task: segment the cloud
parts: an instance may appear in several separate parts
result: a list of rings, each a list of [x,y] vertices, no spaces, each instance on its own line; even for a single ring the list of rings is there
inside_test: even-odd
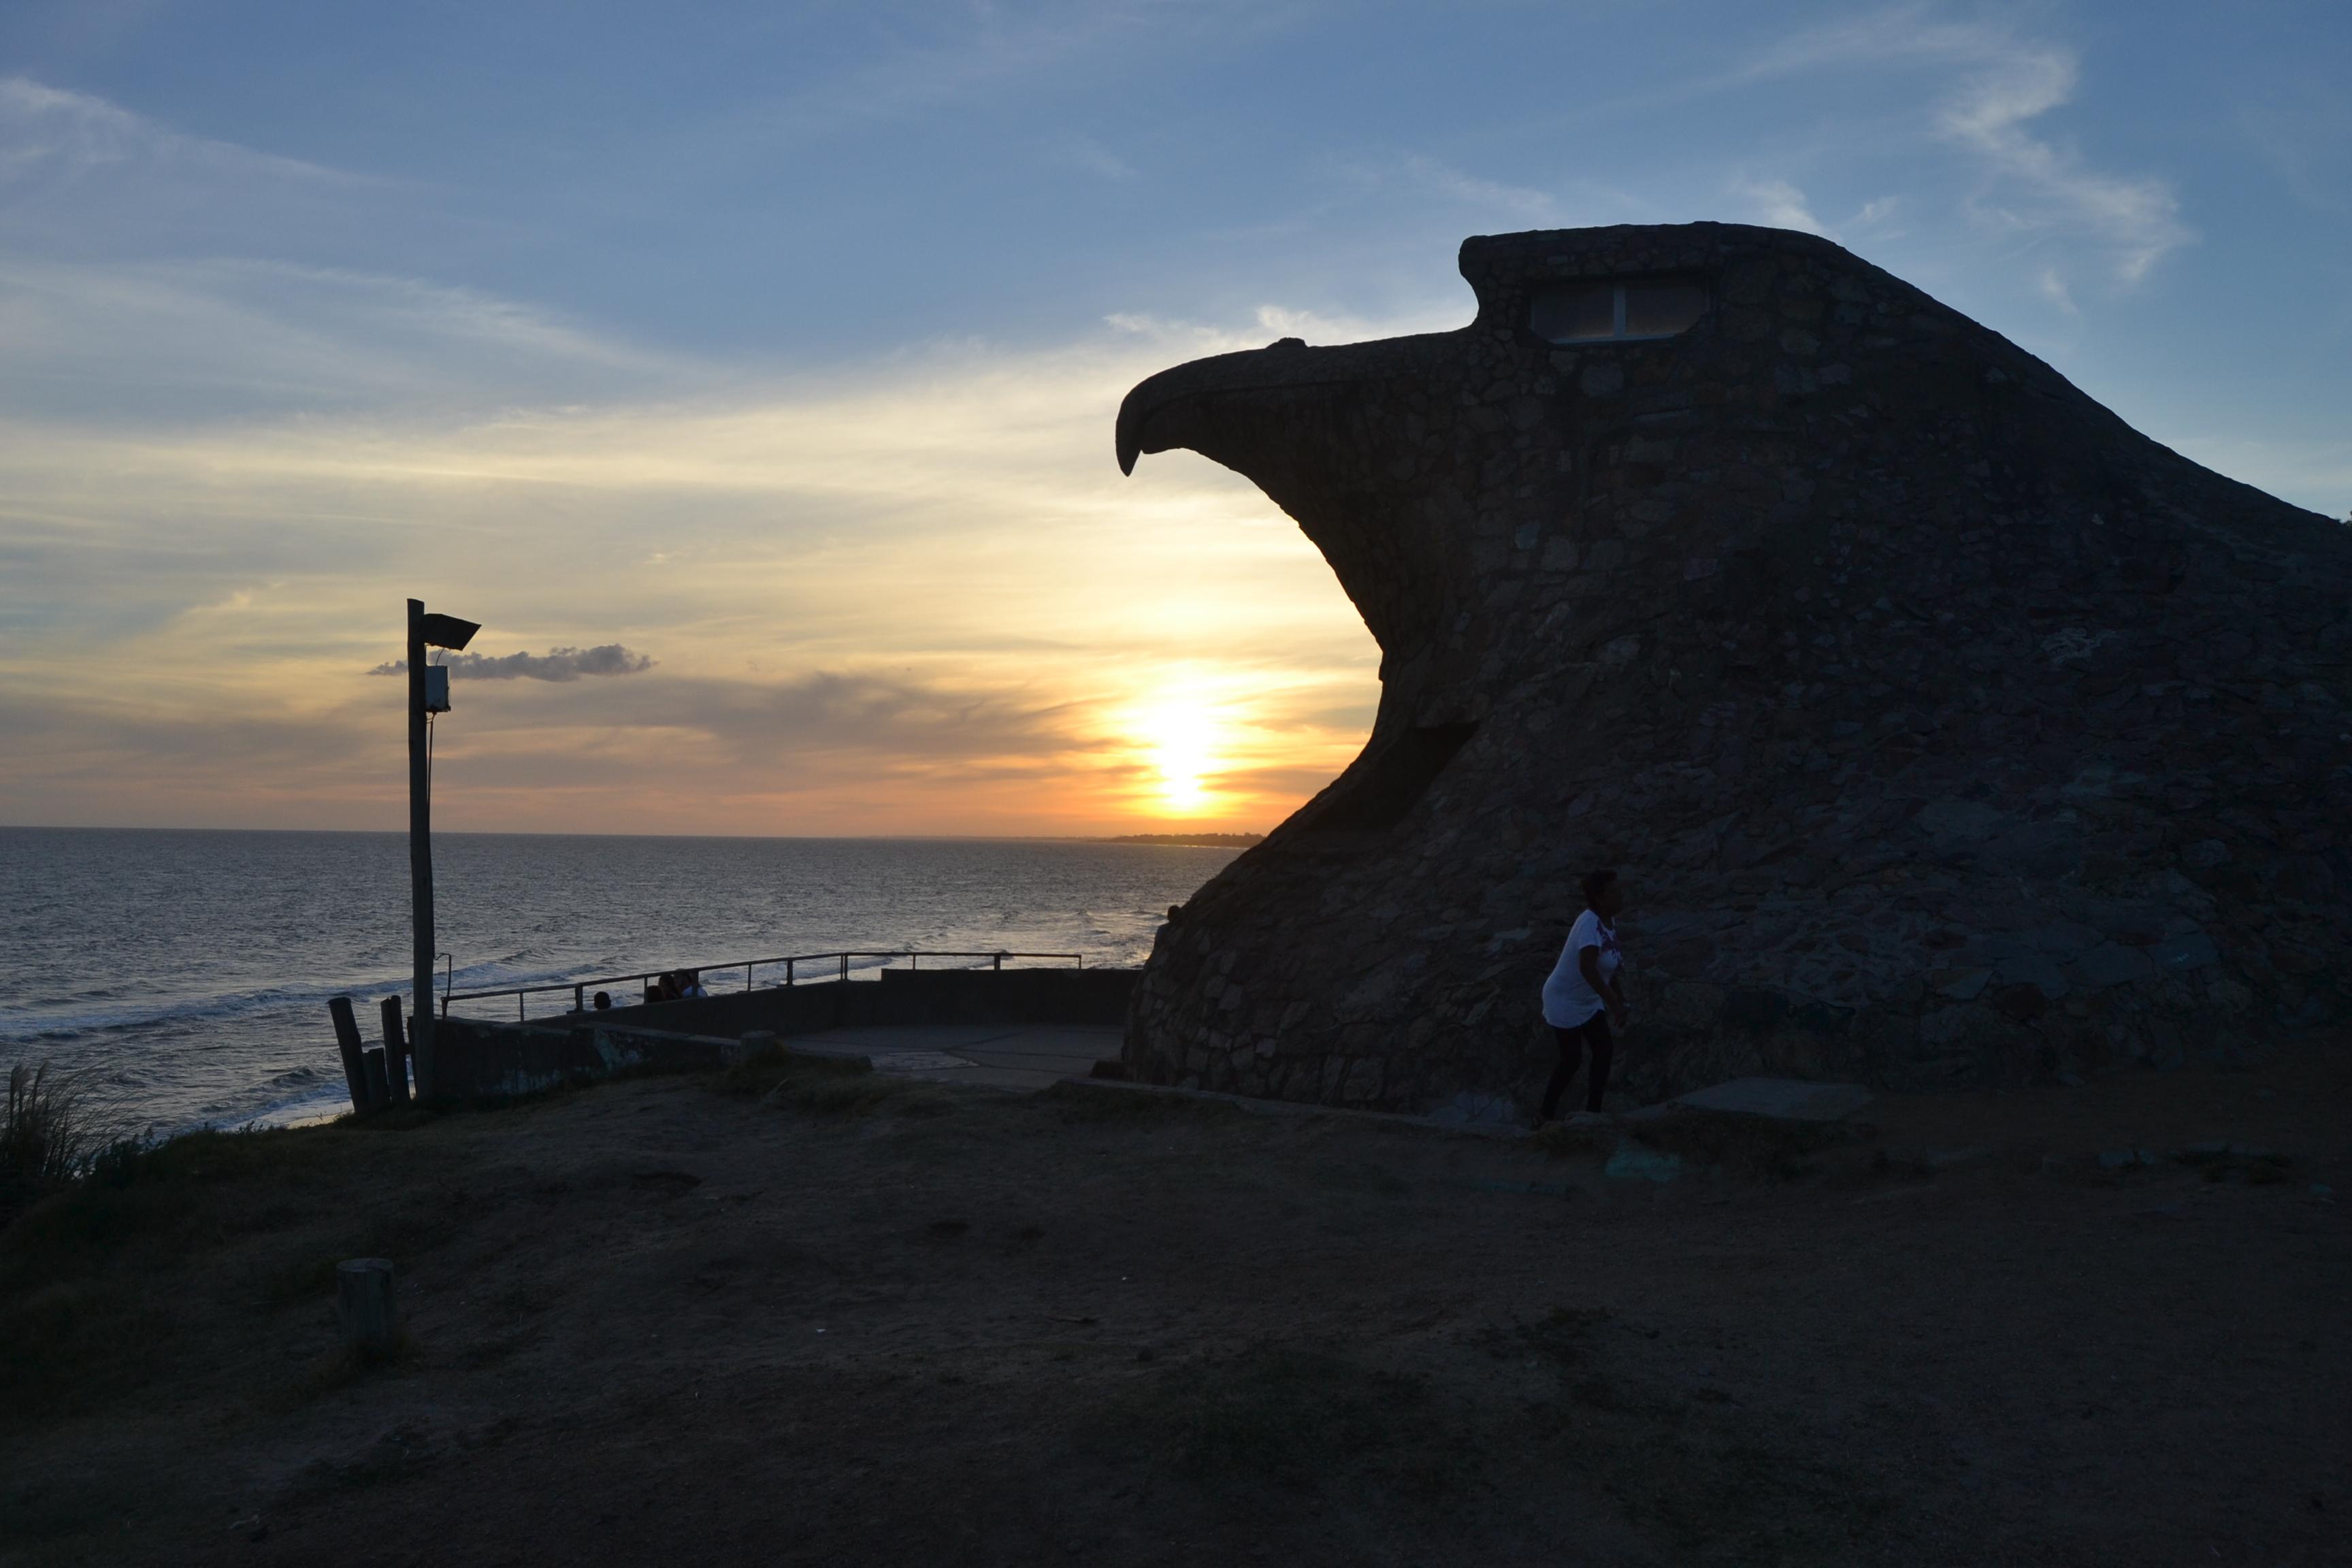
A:
[[[306,162],[259,153],[230,143],[180,134],[98,97],[50,87],[21,75],[0,79],[0,184],[16,189],[39,183],[83,181],[101,172],[145,165],[183,174],[226,171],[254,172],[340,187],[375,183]]]
[[[1515,220],[1547,226],[1560,226],[1568,222],[1559,202],[1547,192],[1471,175],[1439,160],[1423,155],[1412,155],[1404,160],[1403,170],[1412,181],[1446,198],[1483,209],[1507,214]]]
[[[414,185],[338,170],[224,142],[183,134],[100,98],[49,86],[20,75],[0,79],[0,212],[10,252],[84,258],[169,247],[232,255],[249,251],[256,237],[316,236],[370,226],[369,213],[393,197],[415,195]]]
[[[1832,232],[1810,211],[1803,191],[1785,180],[1769,179],[1758,181],[1734,180],[1730,188],[1733,195],[1746,202],[1756,213],[1759,223],[1831,237]]]
[[[1118,57],[1145,49],[1160,56],[1200,41],[1229,48],[1237,34],[1282,25],[1282,8],[1225,1],[1179,7],[1136,0],[1034,0],[1029,4],[990,4],[937,8],[923,25],[876,30],[897,44],[809,86],[778,91],[749,110],[717,114],[670,139],[690,141],[704,151],[698,161],[721,173],[746,158],[765,158],[792,146],[858,134],[946,108],[979,103],[1067,75],[1091,59],[1105,72]]]
[[[0,412],[130,425],[162,420],[179,426],[278,415],[316,416],[364,408],[379,415],[404,404],[488,411],[516,404],[653,396],[678,384],[689,372],[678,361],[589,332],[547,313],[478,291],[347,269],[231,258],[71,263],[0,255],[0,354],[11,370],[0,387]]]
[[[2044,268],[2036,282],[2042,296],[2068,316],[2078,314],[2079,310],[2062,272],[2055,267]]]
[[[2077,81],[2074,56],[2059,49],[2020,47],[1997,51],[1940,110],[1937,120],[1944,134],[1979,153],[1995,176],[1974,205],[1984,217],[1997,225],[2028,230],[2075,230],[2090,235],[2114,249],[2118,274],[2126,281],[2137,282],[2165,253],[2194,237],[2179,218],[2178,200],[2161,179],[2116,176],[2083,168],[2078,159],[2030,134],[2027,123],[2070,100]]]
[[[1914,63],[1946,68],[1956,78],[1928,112],[1931,136],[1970,155],[1978,176],[1965,208],[1982,226],[2003,235],[2076,240],[2098,247],[2119,281],[2137,283],[2168,252],[2194,239],[2168,183],[2158,177],[2115,174],[2088,166],[2080,155],[2034,133],[2033,123],[2071,101],[2080,80],[2074,52],[1991,24],[1942,22],[1925,5],[1884,9],[1795,35],[1759,55],[1726,82],[1726,86],[1846,67]]]
[[[16,76],[0,79],[0,413],[83,423],[216,423],[264,415],[314,416],[410,404],[468,409],[660,396],[691,373],[709,387],[714,371],[586,330],[545,309],[397,271],[404,253],[453,254],[476,225],[456,217],[450,194],[178,132],[105,100]]]
[[[520,678],[551,682],[569,682],[584,676],[634,675],[653,668],[653,659],[616,643],[587,647],[555,647],[541,657],[520,651],[500,657],[465,652],[450,654],[445,661],[453,679],[508,680]],[[379,664],[367,672],[376,676],[406,675],[408,663],[404,659]]]
[[[1266,346],[1267,342],[1291,336],[1322,346],[1372,341],[1387,337],[1452,330],[1465,325],[1473,305],[1466,296],[1409,313],[1379,317],[1341,315],[1277,304],[1261,304],[1249,312],[1254,328],[1168,320],[1144,313],[1117,312],[1105,317],[1105,324],[1119,336],[1153,346],[1166,355],[1181,354],[1197,357]]]
[[[1138,173],[1133,165],[1090,138],[1079,137],[1059,145],[1050,155],[1054,163],[1117,182],[1132,181]]]
[[[701,396],[475,408],[459,402],[211,421],[161,414],[128,424],[0,416],[0,689],[19,714],[0,761],[0,820],[368,826],[396,819],[399,727],[394,683],[362,676],[397,656],[404,595],[482,621],[493,646],[535,650],[458,661],[473,692],[436,742],[456,823],[480,828],[756,832],[1121,831],[1170,819],[1151,763],[1153,726],[1175,693],[1220,715],[1212,803],[1184,818],[1264,827],[1340,770],[1370,728],[1378,652],[1315,549],[1245,480],[1181,453],[1122,479],[1110,452],[1110,420],[1127,386],[1174,360],[1307,326],[1318,334],[1382,336],[1402,323],[1314,319],[1271,304],[1236,322],[1128,322],[1047,350],[945,344],[839,373],[765,379],[711,374]],[[259,334],[215,343],[227,377]],[[246,768],[267,769],[268,790],[239,793]],[[551,678],[632,667],[627,680]]]
[[[1902,231],[1892,226],[1904,203],[1902,197],[1891,195],[1867,200],[1843,226],[1880,238],[1900,238]]]
[[[1088,704],[1011,688],[925,680],[856,671],[814,671],[772,684],[726,681],[677,682],[647,700],[657,706],[646,717],[698,732],[741,761],[770,764],[822,757],[856,759],[861,768],[933,770],[942,764],[967,775],[1006,769],[1029,774],[1066,752],[1099,750],[1102,742],[1081,734]]]
[[[845,672],[819,672],[779,683],[650,677],[636,689],[559,687],[552,704],[491,687],[444,723],[436,758],[442,808],[453,825],[724,830],[735,801],[734,830],[786,831],[795,805],[807,824],[833,830],[919,830],[938,817],[940,788],[979,792],[966,822],[992,816],[1034,819],[1036,788],[1092,761],[1097,773],[1117,762],[1072,706],[1012,689]],[[352,699],[305,712],[233,703],[193,710],[127,697],[96,700],[0,686],[0,721],[23,745],[0,770],[15,821],[292,826],[383,826],[404,788],[397,710]],[[739,803],[753,796],[773,804],[746,823]],[[551,823],[541,798],[563,812]]]
[[[1167,820],[1147,739],[1129,732],[1120,693],[1103,683],[1073,693],[1066,672],[1032,670],[1026,680],[838,668],[768,680],[649,673],[627,683],[571,682],[525,692],[509,684],[484,685],[444,722],[436,744],[436,816],[446,828],[734,833],[1052,832],[1111,830]],[[406,782],[397,698],[312,682],[297,703],[270,705],[259,691],[226,694],[151,674],[137,687],[109,692],[0,681],[0,725],[19,743],[0,758],[0,796],[17,823],[385,828],[396,821]],[[1232,703],[1211,773],[1214,795],[1200,819],[1265,827],[1331,779],[1370,725],[1369,694],[1354,707],[1314,700],[1258,736]]]

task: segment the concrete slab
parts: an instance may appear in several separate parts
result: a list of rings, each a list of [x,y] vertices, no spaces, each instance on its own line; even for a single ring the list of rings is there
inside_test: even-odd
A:
[[[971,1070],[976,1065],[965,1058],[941,1052],[917,1050],[883,1051],[877,1050],[866,1053],[876,1070],[914,1076],[936,1072],[959,1072]]]
[[[1096,1058],[1076,1058],[1057,1055],[1014,1051],[1000,1051],[982,1047],[961,1054],[963,1058],[981,1067],[1015,1070],[1046,1072],[1057,1077],[1069,1076],[1080,1069],[1073,1065],[1074,1060],[1082,1061],[1084,1069],[1090,1072]]]
[[[838,1028],[793,1037],[785,1042],[792,1049],[814,1055],[866,1058],[877,1072],[1027,1092],[1040,1090],[1066,1077],[1088,1075],[1097,1060],[1118,1058],[1124,1034],[1118,1026],[950,1025],[947,1026],[877,1026]]]
[[[1024,1031],[1018,1025],[884,1025],[842,1027],[789,1037],[786,1042],[795,1049],[821,1049],[824,1054],[900,1050],[946,1051],[1013,1037]]]
[[[1670,1104],[1685,1109],[1802,1121],[1828,1121],[1852,1115],[1869,1103],[1873,1095],[1860,1085],[1814,1082],[1758,1077],[1734,1080],[1679,1097]]]

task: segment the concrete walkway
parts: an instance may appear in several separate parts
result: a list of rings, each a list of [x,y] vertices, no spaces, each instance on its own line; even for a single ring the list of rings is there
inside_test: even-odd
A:
[[[790,1037],[785,1043],[796,1053],[866,1058],[877,1072],[1022,1091],[1041,1090],[1066,1076],[1087,1077],[1097,1060],[1118,1059],[1124,1032],[1118,1026],[946,1025],[851,1026]]]

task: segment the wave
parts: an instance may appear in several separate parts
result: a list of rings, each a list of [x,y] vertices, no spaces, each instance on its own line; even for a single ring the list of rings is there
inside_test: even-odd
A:
[[[95,1034],[129,1035],[171,1026],[221,1023],[304,1006],[320,1006],[332,996],[371,994],[400,988],[396,982],[379,981],[331,986],[278,986],[253,993],[174,999],[148,1005],[51,1012],[29,1016],[0,1015],[0,1045],[26,1045],[60,1041]]]
[[[334,996],[350,995],[362,1010],[378,995],[397,994],[408,998],[409,976],[377,974],[328,984],[272,985],[257,990],[178,997],[144,1005],[73,1008],[70,1003],[56,1010],[32,1014],[0,1013],[0,1047],[60,1042],[97,1034],[134,1035],[167,1028],[222,1024],[306,1007],[320,1008]],[[451,988],[461,990],[556,983],[582,966],[520,968],[507,960],[493,960],[455,970]],[[86,995],[73,999],[77,1003],[100,999]]]

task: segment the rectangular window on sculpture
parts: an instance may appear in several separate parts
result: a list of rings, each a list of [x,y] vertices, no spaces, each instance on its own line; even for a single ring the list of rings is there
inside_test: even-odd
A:
[[[1623,335],[1630,338],[1673,336],[1690,329],[1705,312],[1708,298],[1703,286],[1687,282],[1648,282],[1624,285]]]
[[[1555,343],[1620,342],[1671,337],[1686,331],[1705,315],[1709,300],[1705,285],[1685,280],[1645,280],[1640,281],[1565,285],[1538,291],[1531,303],[1530,328],[1537,335]]]
[[[1549,289],[1540,292],[1534,300],[1532,327],[1538,335],[1555,342],[1608,340],[1616,336],[1616,286],[1605,284]]]

